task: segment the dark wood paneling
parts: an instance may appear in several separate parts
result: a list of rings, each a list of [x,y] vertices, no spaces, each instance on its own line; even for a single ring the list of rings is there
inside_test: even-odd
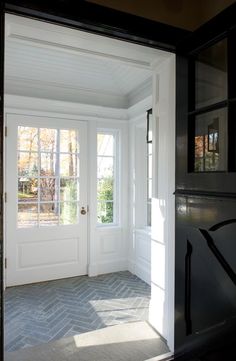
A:
[[[176,73],[176,146],[176,208],[175,307],[175,347],[177,354],[194,350],[199,357],[205,348],[217,348],[217,342],[227,343],[236,328],[236,186],[236,107],[235,103],[236,85],[235,57],[236,49],[235,41],[236,9],[236,4],[234,4],[188,37],[177,50]],[[223,105],[228,107],[228,170],[224,172],[204,172],[194,173],[193,168],[194,147],[193,140],[195,115],[210,109],[195,110],[195,81],[193,61],[199,50],[224,37],[228,37],[228,98],[221,104],[213,104],[212,109]]]
[[[30,16],[67,26],[75,27],[84,30],[112,37],[130,41],[141,44],[150,46],[169,51],[175,51],[176,45],[185,37],[189,34],[189,32],[175,27],[153,21],[140,17],[132,15],[84,1],[64,0],[52,0],[48,1],[34,0],[25,1],[15,0],[5,0],[5,9],[9,12]]]
[[[212,332],[219,333],[236,319],[236,235],[236,199],[223,199],[206,196],[179,196],[176,199],[176,282],[175,287],[176,291],[175,298],[176,306],[175,339],[177,348],[186,348],[193,343],[204,343],[207,337],[211,336]]]

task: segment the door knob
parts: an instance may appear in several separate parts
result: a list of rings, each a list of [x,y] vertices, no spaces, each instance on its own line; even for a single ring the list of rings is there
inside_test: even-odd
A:
[[[87,211],[86,213],[85,207],[81,207],[81,215],[86,215]]]

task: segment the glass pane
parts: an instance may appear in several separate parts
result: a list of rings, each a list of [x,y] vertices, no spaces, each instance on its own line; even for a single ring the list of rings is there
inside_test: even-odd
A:
[[[76,153],[79,151],[78,146],[77,137],[78,131],[71,129],[67,130],[60,130],[60,152],[69,152]]]
[[[69,179],[62,178],[61,180],[60,178],[60,201],[75,201],[79,200],[79,180]]]
[[[79,159],[77,155],[73,154],[60,154],[60,175],[63,176],[78,176],[79,174]]]
[[[195,161],[194,168],[196,172],[201,171],[225,171],[227,168],[227,108],[217,110],[213,111],[203,114],[196,116],[195,127]]]
[[[38,151],[38,128],[37,128],[18,126],[18,150],[22,150],[31,152],[34,151]]]
[[[28,201],[37,202],[38,200],[38,180],[35,178],[20,177],[18,180],[18,201],[23,202],[30,202]]]
[[[78,223],[78,217],[79,207],[77,202],[62,202],[64,203],[60,203],[60,224],[66,225],[70,224],[74,224]]]
[[[25,152],[19,152],[18,155],[18,175],[21,176],[25,177],[30,176],[37,176],[38,174],[38,155],[37,153]]]
[[[98,134],[97,137],[97,154],[102,156],[103,155],[110,156],[108,155],[113,156],[114,154],[114,136],[111,134]]]
[[[106,178],[98,180],[98,184],[97,197],[98,200],[113,200],[114,184],[114,180],[111,178]]]
[[[40,226],[53,226],[58,225],[59,221],[59,203],[46,203],[40,205],[40,215],[39,213]]]
[[[112,157],[101,157],[101,156],[97,158],[98,165],[97,163],[97,177],[100,178],[104,178],[113,177],[113,170],[114,158]]]
[[[196,108],[205,106],[219,102],[227,98],[227,40],[225,39],[200,52],[197,58],[196,63]]]
[[[58,188],[57,183],[56,185],[57,179],[55,178],[41,178],[40,181],[40,200],[42,201],[46,201],[51,202],[49,201],[54,201],[58,200]]]
[[[57,150],[57,132],[59,132],[55,129],[45,128],[40,128],[40,151],[56,152]]]
[[[41,164],[40,175],[43,176],[54,176],[56,173],[56,168],[58,168],[58,164],[56,161],[56,154],[52,153],[41,153]]]
[[[24,203],[22,204],[18,204],[18,228],[25,228],[34,227],[38,225],[38,206],[39,205],[30,203],[31,204]]]
[[[97,219],[98,223],[105,224],[113,223],[113,202],[98,202],[97,217]]]

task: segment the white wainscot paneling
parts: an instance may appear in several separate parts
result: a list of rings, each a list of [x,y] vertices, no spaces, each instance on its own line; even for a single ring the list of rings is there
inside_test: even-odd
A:
[[[28,242],[20,244],[18,248],[18,260],[19,268],[37,267],[42,265],[49,266],[61,264],[78,262],[78,243],[77,239],[64,239],[62,240],[47,240],[46,243],[47,246],[45,248],[45,241],[41,241],[37,242],[29,243]]]
[[[125,250],[123,231],[121,228],[107,227],[102,228],[97,227],[98,251],[98,262],[97,266],[98,274],[108,273],[112,272],[123,271],[127,270],[127,253]]]
[[[135,253],[135,272],[138,277],[149,284],[151,283],[151,236],[149,231],[147,230],[136,230],[135,235],[136,252]]]

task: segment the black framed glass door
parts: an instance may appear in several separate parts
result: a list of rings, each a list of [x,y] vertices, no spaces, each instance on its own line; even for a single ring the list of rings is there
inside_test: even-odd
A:
[[[188,349],[195,345],[201,346],[218,334],[227,334],[236,317],[236,258],[232,256],[236,251],[235,235],[236,231],[236,159],[235,154],[236,124],[235,109],[236,105],[235,38],[235,22],[236,6],[234,5],[192,34],[186,41],[181,44],[177,57],[177,101],[176,128],[177,134],[176,179],[176,255],[175,312],[176,316],[175,329],[175,350]]]

